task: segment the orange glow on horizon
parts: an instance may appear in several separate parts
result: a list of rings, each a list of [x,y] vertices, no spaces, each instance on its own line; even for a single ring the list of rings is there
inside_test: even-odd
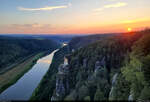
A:
[[[20,24],[16,25],[12,25],[0,28],[0,33],[3,34],[13,34],[11,33],[18,34],[94,34],[111,33],[130,32],[137,31],[141,30],[145,28],[150,27],[150,20],[146,20],[148,21],[143,21],[131,23],[119,23],[113,24],[94,22],[90,23],[92,22],[78,24],[74,24],[69,26],[58,25],[53,28],[52,29],[50,25],[42,24],[34,24],[26,25],[28,24],[22,25]]]
[[[127,29],[129,33],[130,32],[132,31],[132,28],[129,28]]]

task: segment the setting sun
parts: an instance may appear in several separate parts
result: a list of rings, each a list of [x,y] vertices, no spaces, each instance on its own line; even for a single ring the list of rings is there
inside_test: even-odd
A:
[[[132,28],[129,28],[127,29],[129,33],[130,32],[132,31]]]

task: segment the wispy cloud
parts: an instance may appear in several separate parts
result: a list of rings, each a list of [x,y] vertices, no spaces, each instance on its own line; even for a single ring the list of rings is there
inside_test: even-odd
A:
[[[110,1],[118,1],[116,0],[107,0]]]
[[[127,5],[127,3],[123,2],[119,2],[119,3],[107,5],[104,6],[104,8],[115,8],[122,7]]]
[[[56,6],[48,6],[41,8],[30,8],[18,7],[18,10],[23,11],[50,11],[56,9],[67,8],[72,5],[70,4],[70,2],[68,5]]]
[[[50,28],[52,26],[49,24],[44,24],[35,23],[31,24],[12,24],[11,27],[20,28]]]
[[[58,27],[55,26],[57,25],[48,24],[34,23],[31,23],[27,24],[13,24],[5,25],[1,26],[0,24],[0,33],[8,33],[13,34],[11,33],[22,34],[47,34],[52,33],[58,31]]]
[[[119,23],[123,24],[127,24],[140,22],[144,22],[149,21],[149,18],[142,18],[138,19],[128,20],[124,20]]]
[[[116,8],[123,7],[127,5],[127,3],[123,2],[119,2],[114,4],[104,5],[104,6],[100,8],[94,9],[94,11],[101,11],[105,9],[112,8]]]

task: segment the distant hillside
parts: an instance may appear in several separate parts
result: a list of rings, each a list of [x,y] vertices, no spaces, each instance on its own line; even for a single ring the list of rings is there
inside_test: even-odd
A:
[[[70,52],[71,54],[71,50],[68,50],[70,47],[71,46],[73,50],[76,46],[76,50],[81,47],[83,47],[94,42],[96,42],[96,41],[101,39],[101,37],[106,36],[104,37],[109,36],[111,37],[115,35],[91,35],[89,36],[84,36],[76,37],[71,40],[68,45],[62,48],[57,52],[55,54],[51,65],[47,73],[44,77],[40,84],[37,88],[33,94],[31,98],[31,100],[50,100],[50,97],[52,97],[54,90],[55,92],[54,88],[55,88],[56,77],[59,65],[62,63],[63,63],[64,57],[65,56],[69,54]],[[81,44],[84,43],[83,45],[78,45],[79,43],[80,42]],[[89,42],[88,41],[89,39],[93,41]],[[74,40],[75,39],[76,39],[78,40]],[[79,40],[77,39],[80,39],[80,41]]]
[[[150,72],[149,68],[150,44],[150,30],[146,30],[140,32],[130,33],[115,37],[108,37],[107,39],[103,39],[87,46],[80,49],[71,54],[69,58],[69,65],[63,67],[59,66],[56,81],[57,86],[50,100],[92,100],[96,101],[101,100],[150,100],[150,93],[149,95],[150,88],[150,83],[149,76]],[[63,88],[65,89],[60,89],[59,87]]]
[[[85,46],[91,43],[95,42],[99,40],[104,39],[108,37],[118,36],[120,34],[98,34],[94,35],[90,35],[84,36],[75,37],[72,39],[71,40],[69,43],[70,50],[75,49],[77,49]]]
[[[14,63],[18,60],[33,54],[38,52],[45,51],[51,51],[57,49],[60,45],[61,44],[57,43],[56,42],[49,39],[29,39],[12,37],[0,36],[0,59],[1,57],[0,64],[0,70],[5,67]]]
[[[97,101],[104,100],[146,100],[150,99],[149,74],[150,73],[149,68],[150,36],[150,30],[143,31],[130,33],[126,33],[117,35],[94,35],[74,38],[70,41],[69,46],[60,49],[55,55],[50,69],[43,79],[39,86],[35,91],[31,99],[34,100],[73,100],[71,101],[80,100],[88,101],[91,100]],[[64,64],[63,61],[64,55],[68,61],[68,64]],[[68,55],[68,47],[75,50],[73,53],[70,49],[70,52]]]
[[[60,62],[59,60],[60,65],[53,63],[55,67],[53,70],[54,71],[52,76],[50,69],[46,75],[41,85],[32,98],[34,100],[43,100],[41,99],[50,100],[92,100],[96,101],[103,100],[149,100],[150,96],[149,91],[150,91],[149,82],[149,62],[150,34],[150,30],[146,30],[141,32],[125,33],[120,35],[114,36],[110,35],[106,37],[97,35],[92,36],[80,37],[74,38],[69,44],[71,48],[75,49],[75,51],[69,53],[71,54],[66,53],[67,49],[65,50],[61,50],[58,54],[63,53]],[[64,64],[62,61],[64,55],[68,59],[68,64]],[[58,56],[53,58],[58,58],[59,54]],[[47,88],[50,91],[46,91]],[[57,66],[57,71],[55,70]],[[41,90],[44,89],[45,91]]]
[[[77,35],[73,34],[75,35],[69,34],[71,35],[67,34],[54,35],[48,34],[50,35],[46,34],[48,35],[42,34],[38,35],[34,34],[36,35],[28,34],[0,34],[0,37],[9,37],[14,38],[29,39],[48,39],[53,40],[59,43],[68,42],[74,37],[80,36],[84,36],[82,35]]]
[[[68,54],[68,46],[64,46],[66,47],[60,48],[60,50],[55,53],[51,64],[49,69],[43,78],[39,85],[35,90],[31,98],[31,100],[50,100],[50,98],[52,95],[54,91],[55,87],[56,83],[55,85],[56,79],[57,71],[60,64],[63,63],[63,59],[66,54]]]

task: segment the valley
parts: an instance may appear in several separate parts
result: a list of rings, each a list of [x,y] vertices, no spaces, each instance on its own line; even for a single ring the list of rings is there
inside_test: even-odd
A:
[[[40,59],[36,62],[36,60],[34,60],[35,64],[34,66],[29,66],[29,64],[28,63],[24,63],[22,64],[16,68],[20,69],[18,68],[21,67],[23,68],[20,68],[25,71],[25,69],[23,67],[24,66],[25,67],[26,67],[27,64],[29,69],[30,67],[31,69],[27,72],[20,78],[18,76],[18,81],[16,81],[16,83],[10,87],[5,90],[5,91],[0,94],[0,100],[28,100],[32,93],[34,89],[35,89],[42,78],[44,74],[45,74],[49,67],[54,54],[57,50],[56,50],[54,51],[50,54]],[[17,70],[18,72],[12,72],[14,73],[18,73],[20,74],[24,72],[19,72],[20,71],[14,68],[13,70]],[[11,75],[11,72],[8,72],[7,74]],[[6,82],[4,81],[0,80],[2,81],[0,82]],[[28,62],[32,62],[31,60]],[[2,76],[3,78],[4,80],[4,76]],[[8,79],[6,80],[10,80],[12,79]],[[14,75],[13,73],[12,75]],[[14,93],[15,91],[15,95]]]
[[[0,99],[21,100],[46,100],[57,101],[62,100],[66,101],[81,100],[86,101],[109,100],[107,101],[116,100],[140,100],[149,99],[149,93],[145,90],[149,90],[149,67],[148,63],[149,59],[149,48],[150,40],[149,36],[150,34],[150,30],[148,29],[146,30],[129,33],[116,34],[100,35],[89,35],[77,37],[72,38],[69,42],[61,43],[61,45],[57,51],[56,50],[52,52],[53,56],[51,59],[47,59],[45,62],[48,62],[46,69],[42,75],[36,70],[35,71],[36,74],[31,73],[34,68],[34,66],[38,66],[39,71],[42,71],[46,63],[39,67],[38,64],[39,60],[33,67],[33,62],[35,63],[40,57],[48,54],[48,52],[44,53],[39,53],[18,65],[14,68],[12,68],[0,76],[2,84],[2,91],[3,91],[0,95]],[[19,83],[23,83],[21,85],[30,86],[27,96],[24,96],[27,90],[21,91],[16,92],[22,94],[13,96],[11,90],[21,90],[19,85]],[[28,77],[34,77],[34,75],[38,76],[36,78],[37,82],[34,82],[36,80]],[[34,84],[29,85],[30,79],[32,79]],[[8,76],[12,74],[12,78]],[[21,81],[25,79],[29,81]],[[20,76],[22,72],[23,77]],[[30,65],[30,64],[32,64],[32,69]],[[11,94],[12,98],[9,98],[10,96]],[[7,99],[7,94],[9,97]],[[31,86],[34,85],[34,87]]]
[[[144,63],[148,63],[149,49],[150,40],[149,36],[150,32],[148,29],[143,31],[130,33],[125,33],[120,35],[110,36],[103,37],[103,39],[99,39],[93,35],[93,42],[89,44],[89,38],[91,41],[91,37],[87,36],[79,38],[81,39],[76,38],[64,48],[61,48],[56,54],[52,63],[52,65],[46,74],[38,87],[35,91],[30,100],[47,100],[56,101],[61,100],[68,101],[78,100],[87,101],[94,101],[105,100],[109,101],[118,100],[145,100],[150,98],[150,94],[146,90],[150,90],[149,83],[149,72],[148,65],[146,68]],[[84,41],[83,42],[82,38],[87,40]],[[95,37],[97,40],[94,41]],[[82,42],[80,45],[80,41]],[[55,62],[57,59],[57,63]],[[144,44],[141,46],[139,45]],[[145,60],[144,62],[143,57]]]
[[[0,0],[0,102],[27,101],[84,101],[110,101],[150,102],[150,12],[150,0]]]
[[[5,89],[17,82],[17,80],[21,78],[24,74],[25,73],[29,70],[31,69],[29,68],[33,68],[32,67],[36,62],[36,60],[43,56],[44,53],[41,53],[37,54],[33,56],[25,61],[17,65],[6,72],[0,75],[0,92],[4,91]]]

